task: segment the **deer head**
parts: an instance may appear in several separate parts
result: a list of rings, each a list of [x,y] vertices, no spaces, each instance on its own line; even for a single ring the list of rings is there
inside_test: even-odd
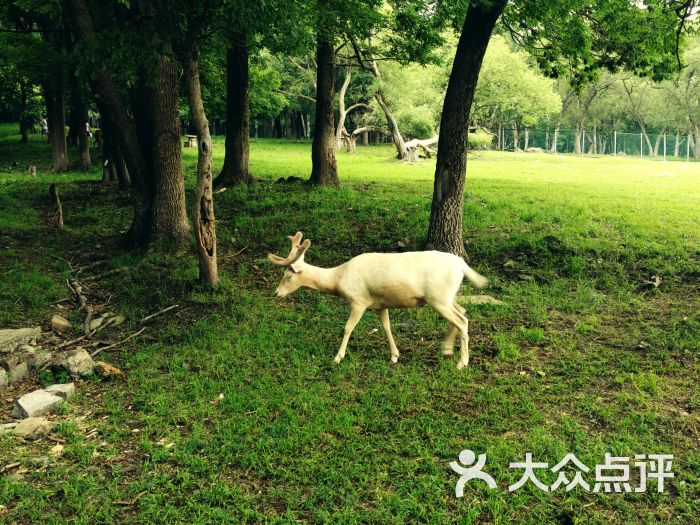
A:
[[[284,297],[296,291],[302,284],[300,275],[303,271],[304,263],[304,255],[312,243],[308,238],[302,242],[303,235],[302,232],[298,232],[293,236],[287,236],[291,243],[291,248],[290,252],[286,258],[273,254],[268,254],[268,259],[274,264],[286,267],[284,275],[275,292],[277,297]]]

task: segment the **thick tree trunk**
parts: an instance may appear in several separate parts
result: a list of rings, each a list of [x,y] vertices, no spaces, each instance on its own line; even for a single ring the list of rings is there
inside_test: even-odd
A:
[[[508,0],[494,0],[487,5],[470,2],[464,22],[450,76],[442,112],[432,205],[427,240],[427,246],[432,249],[453,253],[462,256],[466,255],[462,235],[463,197],[466,176],[467,144],[470,112],[482,62],[493,29]]]
[[[163,56],[158,59],[155,71],[155,85],[152,91],[151,107],[153,140],[153,170],[154,188],[151,212],[151,240],[172,242],[178,249],[187,245],[189,234],[189,224],[186,212],[184,185],[184,176],[181,159],[180,124],[178,103],[179,88],[179,74],[170,58]]]
[[[185,74],[185,85],[189,106],[191,121],[198,139],[197,180],[192,211],[197,253],[199,262],[199,279],[202,284],[210,288],[217,286],[219,282],[217,263],[217,248],[212,183],[212,143],[201,94],[198,59],[195,52],[182,57]]]
[[[48,139],[52,152],[52,170],[57,171],[62,171],[68,169],[68,160],[65,127],[64,102],[64,92],[62,86],[54,86],[44,85],[44,93],[48,125]]]
[[[317,85],[316,108],[314,135],[312,146],[312,170],[310,182],[317,185],[339,186],[335,153],[334,122],[334,87],[336,64],[336,58],[332,43],[325,41],[319,36],[317,40]]]
[[[125,161],[134,189],[134,219],[126,237],[134,244],[145,244],[150,236],[150,209],[152,190],[152,180],[149,167],[138,144],[138,138],[134,122],[129,116],[124,101],[110,72],[105,68],[97,69],[93,86],[103,117],[107,116],[111,124],[106,133],[113,133]],[[70,0],[69,4],[73,19],[76,34],[80,40],[86,41],[92,45],[96,45],[92,19],[84,0]]]
[[[221,171],[214,182],[214,187],[219,187],[252,182],[252,177],[249,167],[249,52],[247,44],[247,35],[240,33],[233,33],[231,40],[231,44],[227,52],[227,95],[226,120],[225,160]]]

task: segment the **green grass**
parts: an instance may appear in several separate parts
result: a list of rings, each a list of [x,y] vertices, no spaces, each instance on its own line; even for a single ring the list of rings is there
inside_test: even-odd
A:
[[[472,363],[465,371],[456,371],[456,359],[438,355],[446,324],[430,309],[391,311],[401,358],[395,367],[375,314],[367,314],[354,333],[345,361],[333,364],[348,308],[341,300],[304,289],[282,303],[271,298],[281,272],[265,262],[267,252],[287,253],[286,235],[301,230],[315,242],[306,257],[311,264],[334,265],[362,252],[421,248],[428,223],[434,163],[407,165],[394,161],[389,146],[360,147],[357,154],[338,153],[341,190],[312,189],[300,184],[274,184],[278,177],[310,173],[310,144],[255,139],[251,146],[252,169],[259,182],[244,188],[231,188],[216,197],[222,287],[210,294],[196,286],[197,259],[123,250],[117,234],[129,227],[129,197],[98,181],[100,173],[48,173],[49,151],[36,141],[26,148],[14,144],[14,127],[0,127],[0,324],[7,327],[45,322],[57,308],[52,302],[67,296],[68,260],[77,267],[105,256],[108,263],[87,273],[141,264],[88,286],[91,300],[128,317],[121,333],[105,332],[114,341],[140,328],[139,318],[172,304],[182,305],[150,326],[142,336],[103,356],[128,372],[124,382],[83,382],[58,431],[66,442],[63,455],[46,468],[34,468],[31,457],[46,456],[53,442],[20,445],[0,436],[0,459],[27,467],[22,480],[0,479],[0,521],[28,523],[657,523],[696,523],[700,487],[699,294],[700,258],[700,171],[695,163],[484,152],[470,156],[463,226],[472,265],[492,281],[488,293],[506,302],[503,306],[469,306]],[[665,494],[657,494],[652,484],[646,494],[542,493],[530,485],[510,494],[506,488],[521,476],[508,463],[523,460],[526,453],[553,466],[570,451],[591,468],[606,454],[674,453],[674,475]],[[486,469],[500,484],[493,492],[478,482],[467,483],[463,500],[453,498],[457,477],[448,466],[465,447],[488,455]],[[64,203],[66,229],[59,236],[49,229],[50,204],[46,189],[56,181]],[[40,166],[40,176],[31,181],[22,170],[7,171],[12,158]],[[188,191],[192,189],[197,152],[184,149]],[[223,163],[223,143],[216,142],[215,170]],[[644,283],[655,274],[663,279],[658,290]],[[540,477],[551,484],[555,477],[551,472]],[[12,404],[3,399],[2,415]],[[82,312],[67,313],[78,322]]]

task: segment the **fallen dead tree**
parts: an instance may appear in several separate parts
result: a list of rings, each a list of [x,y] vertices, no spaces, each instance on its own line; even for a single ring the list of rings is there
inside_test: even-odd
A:
[[[405,143],[406,150],[407,152],[404,160],[408,162],[415,162],[418,160],[419,150],[422,150],[424,154],[427,158],[431,158],[432,156],[437,154],[437,151],[430,147],[437,144],[439,139],[439,135],[436,135],[428,139],[414,139]]]

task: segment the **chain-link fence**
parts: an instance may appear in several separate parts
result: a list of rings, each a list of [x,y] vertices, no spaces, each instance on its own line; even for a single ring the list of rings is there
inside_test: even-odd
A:
[[[653,134],[591,130],[573,131],[569,130],[517,129],[506,128],[498,131],[494,136],[493,148],[503,150],[524,150],[566,154],[631,156],[663,160],[700,160],[700,150],[692,134],[667,133],[661,134]]]

